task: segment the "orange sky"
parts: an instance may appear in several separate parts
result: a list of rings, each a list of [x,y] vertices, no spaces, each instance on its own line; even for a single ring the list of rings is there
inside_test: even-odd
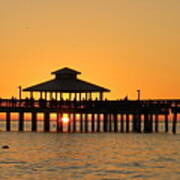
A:
[[[116,0],[33,0],[2,0],[0,3],[0,63],[1,69],[0,73],[1,79],[0,97],[7,97],[16,96],[18,91],[17,88],[19,84],[25,87],[47,80],[51,78],[50,72],[66,66],[76,69],[82,72],[81,78],[108,88],[113,91],[107,97],[115,99],[124,97],[128,94],[130,98],[136,98],[136,89],[142,89],[142,98],[180,98],[180,77],[179,73],[180,61],[180,12],[180,1],[178,0]]]

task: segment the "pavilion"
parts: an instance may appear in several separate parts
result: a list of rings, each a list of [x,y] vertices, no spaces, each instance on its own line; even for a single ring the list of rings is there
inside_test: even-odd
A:
[[[38,92],[41,99],[46,99],[44,100],[53,99],[60,100],[64,99],[64,94],[68,95],[68,100],[80,100],[78,101],[85,100],[92,100],[93,98],[93,94],[98,93],[98,100],[102,100],[104,99],[103,94],[104,96],[104,92],[110,92],[110,90],[100,86],[81,80],[77,78],[77,75],[81,74],[81,73],[75,70],[66,67],[64,68],[56,71],[51,73],[51,74],[55,75],[55,78],[51,80],[23,89],[23,91],[30,92],[30,97],[33,98],[33,92],[37,93]]]

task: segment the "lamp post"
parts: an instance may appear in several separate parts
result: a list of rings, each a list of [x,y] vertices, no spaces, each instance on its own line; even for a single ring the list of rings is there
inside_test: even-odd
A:
[[[141,95],[141,90],[139,88],[137,91],[137,100],[140,101]]]
[[[22,98],[22,86],[18,86],[19,92],[19,100],[23,99]]]

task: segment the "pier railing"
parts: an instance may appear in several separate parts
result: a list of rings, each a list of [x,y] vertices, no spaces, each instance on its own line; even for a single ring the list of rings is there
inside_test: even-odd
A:
[[[15,99],[0,99],[0,107],[6,107],[4,108],[13,107],[20,108],[18,107],[27,108],[47,108],[51,109],[56,108],[72,108],[76,109],[101,108],[106,108],[116,110],[126,108],[124,109],[130,108],[128,109],[145,108],[154,108],[159,109],[175,107],[180,107],[180,100],[143,100],[139,101],[133,100],[114,100],[96,101],[91,100],[85,101],[80,101],[72,100],[74,101],[64,100],[60,101],[54,100],[47,100],[39,99],[41,100],[27,99],[23,99],[19,100]]]

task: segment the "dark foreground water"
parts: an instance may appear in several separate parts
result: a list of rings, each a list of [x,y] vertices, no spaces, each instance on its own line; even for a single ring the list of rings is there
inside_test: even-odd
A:
[[[0,148],[0,179],[4,180],[8,179],[17,180],[23,179],[30,180],[37,180],[76,179],[104,179],[102,180],[109,179],[141,179],[180,180],[180,135],[164,134],[100,134],[67,134],[45,133],[32,133],[26,132],[22,133],[10,132],[0,132],[0,146],[5,145],[9,145],[11,149],[4,149]]]

